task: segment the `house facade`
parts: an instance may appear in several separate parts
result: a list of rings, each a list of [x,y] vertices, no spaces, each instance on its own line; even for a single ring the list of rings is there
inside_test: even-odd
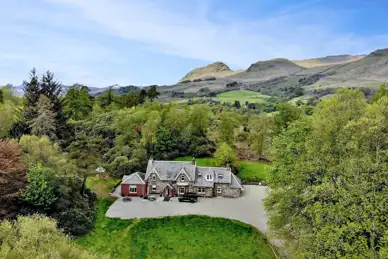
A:
[[[137,196],[160,195],[173,197],[182,195],[188,192],[193,192],[203,197],[212,197],[216,196],[233,197],[238,197],[242,195],[243,189],[240,179],[232,173],[230,168],[224,167],[201,167],[197,166],[195,160],[192,162],[168,161],[158,161],[151,159],[148,162],[147,169],[145,174],[139,173],[135,173],[128,176],[124,176],[121,186],[122,196]]]

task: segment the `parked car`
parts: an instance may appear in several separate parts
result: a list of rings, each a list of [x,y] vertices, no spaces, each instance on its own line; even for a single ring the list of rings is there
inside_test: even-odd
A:
[[[132,201],[132,198],[127,196],[123,198],[124,203],[125,202]]]
[[[198,195],[195,193],[186,193],[184,194],[180,197],[178,198],[179,202],[191,202],[193,203],[197,201],[198,199]]]

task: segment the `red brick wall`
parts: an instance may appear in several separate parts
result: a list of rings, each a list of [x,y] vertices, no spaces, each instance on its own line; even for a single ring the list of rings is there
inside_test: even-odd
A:
[[[146,195],[146,185],[144,184],[138,184],[137,187],[137,193],[129,193],[130,184],[121,184],[121,195],[124,196],[142,196]]]

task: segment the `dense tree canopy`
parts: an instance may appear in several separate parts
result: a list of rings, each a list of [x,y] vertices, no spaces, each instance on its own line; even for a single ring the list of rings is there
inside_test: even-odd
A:
[[[64,101],[64,112],[68,118],[75,120],[79,120],[84,119],[92,112],[94,99],[89,93],[90,89],[86,86],[77,84],[70,87],[65,96]]]
[[[388,179],[387,156],[388,138],[386,132],[388,120],[388,98],[384,97],[372,105],[368,105],[362,93],[356,90],[341,89],[330,99],[322,101],[317,107],[311,117],[306,117],[289,124],[286,131],[274,139],[275,159],[270,186],[272,190],[266,201],[266,207],[270,216],[270,227],[276,235],[284,239],[296,258],[356,258],[382,258],[386,236],[388,208]]]
[[[78,247],[69,240],[70,239],[57,229],[55,220],[40,216],[35,215],[31,217],[19,217],[18,220],[13,222],[5,221],[0,222],[0,258],[7,259],[23,258],[27,259],[48,258],[67,258],[82,259],[105,258],[83,250]]]

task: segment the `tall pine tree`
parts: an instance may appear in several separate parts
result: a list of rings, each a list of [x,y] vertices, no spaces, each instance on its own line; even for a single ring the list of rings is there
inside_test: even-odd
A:
[[[55,140],[56,139],[55,132],[55,118],[56,114],[53,111],[53,105],[49,99],[44,95],[41,95],[38,102],[37,113],[37,117],[30,122],[31,132],[33,134],[37,136],[41,136],[44,135],[48,136],[51,140]]]
[[[32,119],[36,118],[37,114],[37,110],[36,108],[41,92],[41,88],[39,80],[37,75],[36,74],[36,70],[37,69],[33,68],[30,73],[30,76],[29,81],[24,81],[23,84],[25,94],[24,99],[24,111],[23,120],[25,123],[32,120]],[[30,132],[26,132],[24,133],[28,133]]]
[[[24,107],[22,111],[20,111],[20,116],[16,122],[13,125],[10,131],[10,135],[15,138],[20,138],[24,134],[30,134],[30,128],[28,122],[33,120],[37,115],[37,109],[36,107],[39,99],[40,93],[40,83],[37,75],[36,74],[36,70],[34,67],[30,72],[28,82],[26,79],[23,83],[24,95]]]
[[[63,112],[63,105],[61,100],[60,95],[62,91],[62,87],[61,83],[54,78],[54,74],[48,71],[43,75],[41,82],[41,89],[40,94],[44,95],[51,101],[52,105],[52,111],[55,115],[55,135],[63,142],[60,144],[66,145],[73,135],[71,127],[67,123],[67,119]]]

